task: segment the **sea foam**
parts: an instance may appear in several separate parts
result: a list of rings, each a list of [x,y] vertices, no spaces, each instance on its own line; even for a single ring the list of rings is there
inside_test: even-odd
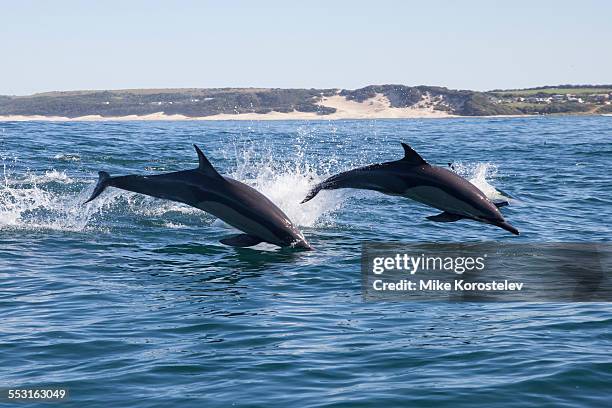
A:
[[[489,162],[467,163],[458,162],[453,164],[453,170],[459,175],[467,179],[475,186],[479,189],[492,201],[508,201],[512,199],[505,195],[491,184],[492,180],[497,176],[498,168],[495,164]]]

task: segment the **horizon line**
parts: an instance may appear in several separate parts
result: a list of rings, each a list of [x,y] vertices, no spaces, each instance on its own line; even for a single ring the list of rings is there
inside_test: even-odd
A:
[[[412,88],[425,87],[432,87],[443,88],[451,90],[479,92],[483,93],[494,92],[532,90],[558,88],[567,88],[571,87],[580,88],[612,88],[612,84],[571,84],[571,83],[551,85],[543,85],[531,87],[519,88],[497,88],[481,91],[470,89],[451,88],[447,86],[437,85],[410,85],[395,83],[381,83],[379,84],[371,84],[356,88],[329,87],[312,87],[308,88],[302,87],[269,87],[253,86],[243,87],[239,86],[209,87],[172,87],[128,88],[83,89],[56,90],[46,91],[42,91],[29,94],[0,94],[0,96],[7,97],[25,97],[56,93],[89,92],[111,92],[130,91],[153,90],[167,91],[172,90],[252,90],[260,89],[265,90],[272,90],[276,89],[283,90],[300,90],[304,89],[309,90],[357,90],[373,86],[403,86]]]

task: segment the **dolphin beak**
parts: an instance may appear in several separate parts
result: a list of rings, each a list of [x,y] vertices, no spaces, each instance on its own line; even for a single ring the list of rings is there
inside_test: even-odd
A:
[[[305,242],[303,243],[305,244],[300,247],[304,249],[306,250],[309,251],[315,250],[314,249],[309,243]]]
[[[493,224],[505,230],[510,232],[515,235],[520,235],[520,232],[514,227],[505,221],[494,222]]]
[[[304,240],[298,243],[297,247],[304,250],[311,251],[315,249],[305,240]]]

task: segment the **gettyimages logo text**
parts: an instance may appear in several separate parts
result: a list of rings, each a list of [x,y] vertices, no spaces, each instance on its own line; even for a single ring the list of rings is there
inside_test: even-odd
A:
[[[465,243],[461,244],[439,243],[406,244],[366,243],[362,245],[362,294],[365,301],[384,300],[402,301],[425,300],[462,301],[601,302],[612,301],[612,280],[610,276],[612,253],[612,244],[576,243],[555,243],[519,244],[490,242],[486,243]]]
[[[427,256],[423,254],[415,256],[404,253],[402,254],[398,253],[393,256],[385,257],[375,257],[372,262],[372,273],[379,275],[386,271],[401,270],[413,275],[419,271],[441,270],[450,271],[460,274],[469,271],[475,270],[482,271],[485,267],[485,262],[487,254],[475,257],[470,256],[466,257],[459,256],[455,257]]]

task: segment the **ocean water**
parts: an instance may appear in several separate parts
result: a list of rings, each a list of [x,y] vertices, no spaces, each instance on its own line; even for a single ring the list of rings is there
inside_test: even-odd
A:
[[[360,260],[361,242],[498,242],[519,243],[612,241],[612,117],[532,117],[528,118],[283,122],[188,122],[0,123],[0,387],[68,386],[71,398],[61,406],[89,407],[242,406],[282,407],[377,406],[608,406],[612,395],[612,305],[604,303],[519,303],[363,302],[361,290]],[[220,172],[252,185],[278,204],[302,230],[316,251],[296,252],[264,245],[236,250],[217,241],[235,232],[216,218],[193,208],[109,188],[98,200],[84,206],[101,169],[114,175],[174,171],[197,166],[192,144],[197,142]],[[352,190],[323,191],[307,205],[298,204],[312,185],[339,170],[402,157],[401,140],[410,144],[430,163],[452,166],[491,197],[510,197],[510,205],[502,210],[507,219],[522,232],[518,238],[498,228],[467,221],[441,225],[424,219],[439,212],[405,199]]]

